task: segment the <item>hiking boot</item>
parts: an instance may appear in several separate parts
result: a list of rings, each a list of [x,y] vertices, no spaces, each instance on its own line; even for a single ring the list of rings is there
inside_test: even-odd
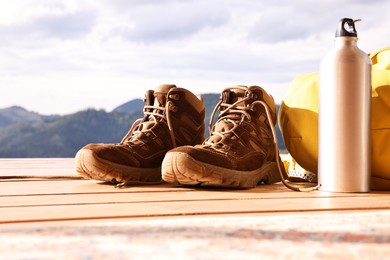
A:
[[[118,187],[136,183],[152,183],[161,182],[161,163],[167,151],[178,146],[189,145],[194,145],[202,143],[204,139],[204,121],[205,111],[202,97],[199,98],[186,89],[178,88],[174,85],[163,85],[156,87],[155,91],[149,90],[146,94],[144,112],[144,117],[136,120],[127,134],[119,144],[88,144],[76,153],[76,171],[82,176],[89,179],[94,179],[116,183]]]
[[[188,185],[217,186],[243,188],[255,187],[259,183],[270,184],[281,181],[281,173],[278,149],[274,127],[276,120],[276,110],[273,98],[260,87],[256,86],[237,86],[224,89],[219,102],[215,108],[210,120],[210,137],[205,140],[203,144],[194,146],[184,146],[173,149],[166,154],[162,164],[162,177],[164,181]],[[218,119],[213,127],[211,127],[215,112],[219,109]]]

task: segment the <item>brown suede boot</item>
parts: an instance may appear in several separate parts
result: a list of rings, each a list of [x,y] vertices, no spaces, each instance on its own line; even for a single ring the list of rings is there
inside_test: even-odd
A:
[[[156,87],[155,91],[149,90],[146,94],[144,112],[144,118],[135,121],[129,132],[119,144],[88,144],[76,153],[76,169],[79,174],[86,178],[112,182],[117,184],[118,187],[134,183],[153,183],[161,181],[161,163],[167,151],[178,146],[189,145],[194,145],[202,143],[204,139],[204,120],[205,112],[203,99],[199,98],[186,89],[178,88],[174,85],[163,85]]]
[[[167,182],[190,185],[215,186],[246,188],[254,187],[259,183],[270,184],[281,181],[281,172],[277,158],[279,154],[275,141],[276,135],[274,128],[276,121],[276,110],[273,98],[260,87],[256,86],[247,87],[243,85],[224,89],[221,98],[214,111],[210,121],[210,126],[216,110],[220,110],[217,121],[210,131],[211,135],[202,145],[178,147],[168,152],[165,157],[162,164],[162,178]]]

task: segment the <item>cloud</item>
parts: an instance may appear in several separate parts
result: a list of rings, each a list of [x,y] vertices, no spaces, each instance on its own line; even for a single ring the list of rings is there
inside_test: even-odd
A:
[[[379,0],[373,1],[355,1],[351,0],[343,1],[337,1],[333,0],[316,2],[303,0],[293,4],[276,2],[268,4],[267,8],[260,9],[253,21],[253,25],[248,31],[248,39],[263,43],[274,43],[286,41],[307,39],[309,37],[317,37],[323,33],[329,33],[330,36],[334,36],[338,21],[343,17],[358,18],[362,18],[365,23],[376,21],[380,17],[385,14],[390,7],[388,2]],[[365,27],[364,22],[361,26]]]
[[[254,23],[252,27],[249,32],[249,37],[263,43],[273,43],[288,40],[300,39],[305,38],[312,33],[312,24],[308,21],[308,17],[303,14],[297,14],[296,10],[290,7],[276,7],[267,9],[260,13],[258,19]],[[292,13],[294,17],[291,17]]]
[[[52,37],[63,39],[71,38],[84,37],[87,33],[91,31],[95,23],[95,13],[87,10],[88,11],[79,11],[72,13],[66,13],[59,15],[50,15],[36,19],[35,21],[31,21],[32,25],[31,26],[34,31],[38,31],[44,34],[46,34],[49,38]]]
[[[203,2],[185,1],[164,1],[164,4],[160,3],[155,5],[149,4],[137,5],[127,12],[127,24],[114,27],[112,31],[114,35],[119,36],[131,41],[144,42],[148,43],[153,42],[175,40],[190,36],[206,28],[211,28],[224,25],[229,19],[229,14],[223,6],[217,6],[214,4],[208,4]]]
[[[155,5],[164,5],[168,3],[178,3],[191,2],[195,0],[101,0],[101,2],[103,2],[107,8],[111,8],[113,9],[117,12],[122,12],[125,10],[127,10],[136,6]],[[197,0],[198,2],[203,0]]]
[[[197,93],[218,92],[225,86],[237,84],[255,84],[262,85],[280,100],[293,78],[298,75],[318,70],[319,61],[333,45],[333,40],[338,21],[343,17],[362,18],[363,22],[356,25],[359,35],[359,46],[367,52],[389,45],[388,37],[390,1],[380,0],[371,1],[357,0],[347,0],[342,2],[335,0],[319,1],[301,0],[292,2],[287,0],[274,1],[270,0],[255,1],[251,0],[101,0],[14,0],[0,2],[0,73],[2,86],[9,86],[7,97],[0,100],[2,107],[5,103],[27,105],[38,111],[49,111],[60,102],[63,108],[68,107],[67,112],[94,106],[109,107],[136,97],[142,97],[143,91],[163,82],[173,82],[181,86],[193,88]],[[34,101],[47,92],[46,97],[58,96],[58,100],[50,97],[44,102]],[[27,99],[19,102],[23,88]],[[36,99],[29,97],[39,92]],[[70,98],[67,93],[77,95]]]
[[[76,10],[68,8],[60,3],[55,1],[51,3],[49,2],[37,6],[23,5],[20,6],[14,10],[15,14],[20,16],[20,19],[16,20],[9,20],[0,24],[0,33],[2,36],[2,42],[6,42],[15,45],[26,44],[30,42],[40,43],[52,39],[71,39],[84,37],[87,34],[93,29],[96,21],[96,13],[90,9],[80,9]]]

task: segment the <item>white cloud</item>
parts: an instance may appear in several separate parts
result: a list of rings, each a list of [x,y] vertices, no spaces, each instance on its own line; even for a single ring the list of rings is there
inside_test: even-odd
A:
[[[128,19],[127,24],[113,28],[113,33],[120,35],[131,41],[150,42],[174,40],[181,39],[185,37],[189,37],[195,33],[207,27],[221,26],[229,20],[229,13],[221,6],[217,8],[211,4],[206,4],[203,2],[194,2],[185,1],[181,2],[172,2],[161,4],[136,6],[130,9],[127,15]]]
[[[95,13],[91,10],[74,10],[74,8],[68,8],[65,6],[53,5],[43,6],[39,5],[37,6],[21,5],[19,11],[13,11],[14,15],[11,19],[3,20],[0,24],[1,41],[5,44],[11,44],[15,46],[29,46],[29,47],[40,44],[44,44],[54,38],[62,39],[66,39],[78,37],[83,37],[91,31],[95,22]],[[15,20],[15,17],[20,17],[19,20]]]
[[[82,0],[14,0],[0,2],[0,76],[1,94],[0,107],[17,104],[44,113],[69,113],[88,107],[111,109],[133,98],[141,98],[146,90],[162,83],[175,83],[198,93],[213,92],[217,93],[225,87],[237,84],[260,84],[280,101],[295,75],[317,71],[320,60],[333,45],[333,38],[339,19],[343,17],[362,18],[363,22],[357,24],[360,48],[368,52],[388,45],[388,29],[390,25],[390,18],[387,14],[390,4],[386,1],[332,1],[315,2],[306,0],[294,1],[270,1],[233,0],[227,1],[181,0],[108,0],[102,1]]]

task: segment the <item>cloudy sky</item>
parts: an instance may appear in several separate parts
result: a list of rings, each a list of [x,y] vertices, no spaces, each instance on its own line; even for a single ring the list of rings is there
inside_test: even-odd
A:
[[[218,93],[225,87],[238,84],[263,86],[279,103],[295,76],[318,70],[320,60],[333,45],[334,32],[341,17],[360,18],[364,20],[356,25],[359,35],[359,47],[368,53],[390,44],[390,1],[384,0],[327,0],[321,1],[295,0],[117,0],[0,0],[0,108],[16,105],[44,114],[65,114],[92,107],[109,111],[121,104],[134,98],[143,98],[145,91],[163,83],[173,83],[197,93]]]

